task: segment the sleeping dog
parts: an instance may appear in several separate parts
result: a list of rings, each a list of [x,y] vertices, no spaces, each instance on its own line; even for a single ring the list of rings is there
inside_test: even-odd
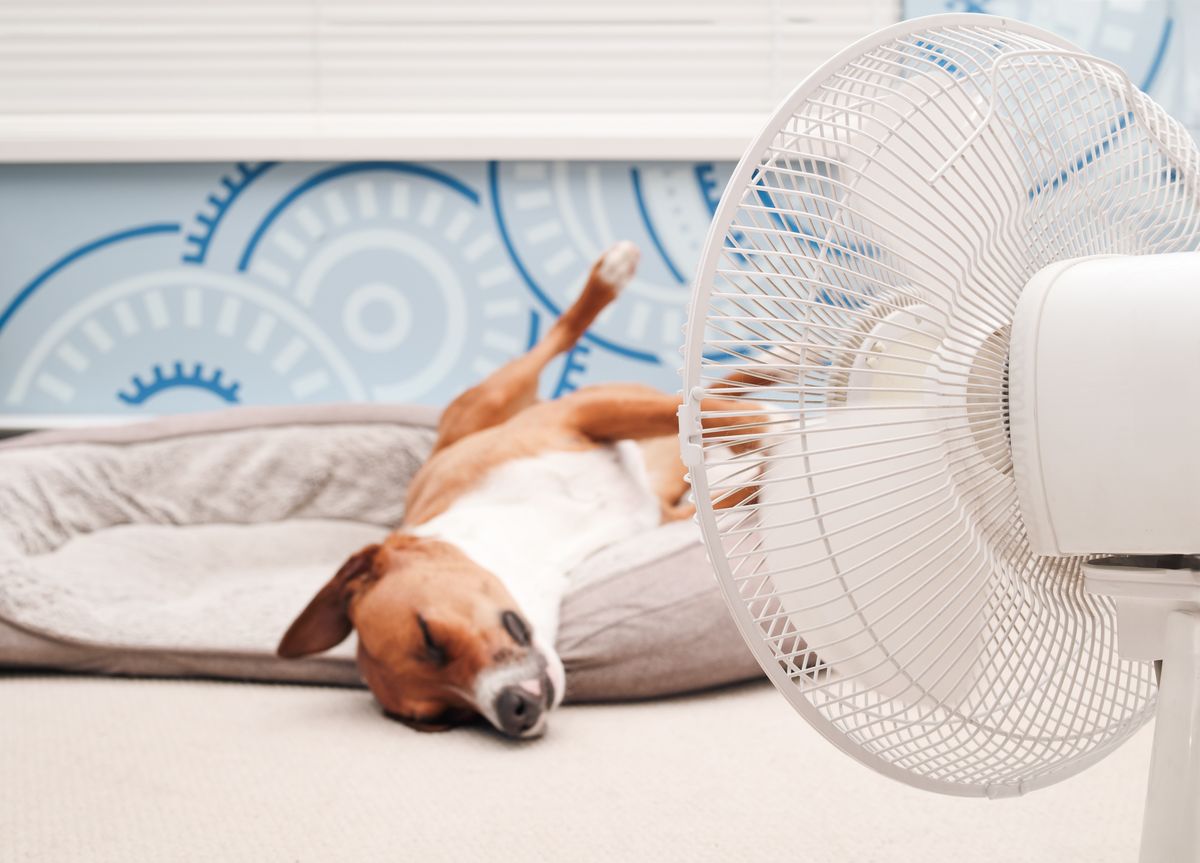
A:
[[[481,715],[506,736],[528,738],[544,733],[548,713],[563,700],[565,673],[554,648],[560,605],[571,569],[601,547],[664,522],[691,516],[692,506],[680,502],[688,486],[676,443],[678,398],[635,384],[606,384],[583,388],[554,402],[537,400],[538,376],[555,357],[571,349],[605,307],[616,298],[635,272],[639,253],[631,243],[619,243],[604,254],[592,268],[581,295],[532,348],[457,397],[441,417],[432,454],[409,486],[403,523],[383,541],[355,552],[293,622],[277,649],[281,658],[301,657],[329,649],[357,630],[357,661],[361,675],[387,714],[421,730],[442,730]],[[705,399],[705,409],[721,410],[721,399]]]

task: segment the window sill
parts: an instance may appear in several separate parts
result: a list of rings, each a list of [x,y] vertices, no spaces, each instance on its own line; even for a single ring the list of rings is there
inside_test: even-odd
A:
[[[764,120],[760,114],[494,114],[331,114],[87,115],[7,115],[0,118],[0,163],[135,162],[305,160],[411,160],[564,159],[597,160],[636,159],[736,160]]]

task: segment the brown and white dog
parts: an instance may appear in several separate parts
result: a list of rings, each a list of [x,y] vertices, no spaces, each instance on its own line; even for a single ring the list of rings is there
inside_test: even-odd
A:
[[[440,730],[481,715],[507,736],[526,738],[543,733],[548,712],[562,701],[565,689],[564,668],[553,647],[569,571],[594,551],[664,521],[688,517],[693,508],[679,502],[687,488],[676,439],[679,399],[637,384],[607,384],[583,388],[554,402],[537,400],[538,375],[555,357],[569,350],[632,277],[639,257],[635,246],[620,242],[594,265],[581,295],[535,346],[453,400],[442,416],[433,453],[409,486],[403,523],[381,543],[370,545],[352,555],[291,625],[277,649],[280,657],[300,657],[329,649],[358,630],[357,662],[363,678],[387,714],[423,730]],[[719,410],[719,398],[703,405]]]

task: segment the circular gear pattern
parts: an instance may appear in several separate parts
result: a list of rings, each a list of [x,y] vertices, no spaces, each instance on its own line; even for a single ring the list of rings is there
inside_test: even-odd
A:
[[[215,407],[248,399],[260,403],[279,401],[288,403],[364,399],[367,393],[355,370],[334,343],[308,317],[268,291],[227,275],[180,267],[131,276],[92,291],[38,334],[4,390],[5,404],[29,413],[51,413],[65,409],[85,413],[112,412],[114,401],[128,409],[145,409],[156,414]],[[222,345],[221,361],[204,361],[215,342]],[[103,369],[99,385],[95,368]]]
[[[328,327],[329,335],[363,372],[371,399],[414,402],[433,395],[448,383],[478,379],[525,349],[523,330],[528,320],[528,304],[514,269],[494,235],[477,192],[462,181],[434,169],[402,163],[367,163],[335,166],[305,178],[273,205],[249,236],[236,267],[254,281],[283,296],[317,320],[337,323]],[[414,309],[420,309],[420,326],[414,325]],[[376,361],[386,352],[387,364]]]
[[[660,364],[674,372],[684,317],[687,289],[712,213],[732,166],[703,163],[619,163],[520,162],[491,165],[490,184],[501,232],[518,272],[542,308],[556,315],[575,296],[593,261],[607,248],[622,238],[634,241],[643,252],[639,270],[620,300],[603,313],[591,331],[590,343],[638,363]]]
[[[30,413],[167,413],[232,405],[352,398],[440,403],[528,347],[575,296],[592,261],[616,238],[632,237],[643,249],[641,276],[576,349],[553,363],[543,378],[542,394],[554,398],[592,381],[637,380],[671,391],[678,386],[676,352],[690,263],[731,166],[686,163],[458,163],[443,165],[380,161],[356,163],[255,163],[129,166],[117,175],[86,164],[11,179],[37,185],[38,194],[70,205],[45,218],[27,218],[21,196],[0,203],[0,217],[28,226],[3,264],[14,293],[0,301],[0,396],[12,410]],[[142,293],[118,296],[109,289],[138,284]],[[83,303],[93,311],[88,319],[72,317]],[[74,237],[77,245],[55,248],[60,237]],[[164,220],[141,223],[149,213]],[[92,305],[103,294],[109,306]]]

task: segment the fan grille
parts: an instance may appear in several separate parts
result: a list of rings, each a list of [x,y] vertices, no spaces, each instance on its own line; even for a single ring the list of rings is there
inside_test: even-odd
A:
[[[1018,297],[1028,278],[1049,263],[1082,255],[1181,252],[1200,246],[1199,155],[1187,132],[1110,67],[1031,27],[981,16],[950,16],[891,28],[829,62],[786,100],[735,174],[716,217],[694,295],[685,369],[684,447],[713,564],[740,626],[776,685],[833,741],[868,764],[914,784],[952,793],[1005,795],[1057,780],[1091,763],[1132,734],[1153,713],[1153,667],[1118,657],[1113,604],[1084,592],[1080,558],[1035,558],[1021,525],[1008,440],[1007,336]]]

